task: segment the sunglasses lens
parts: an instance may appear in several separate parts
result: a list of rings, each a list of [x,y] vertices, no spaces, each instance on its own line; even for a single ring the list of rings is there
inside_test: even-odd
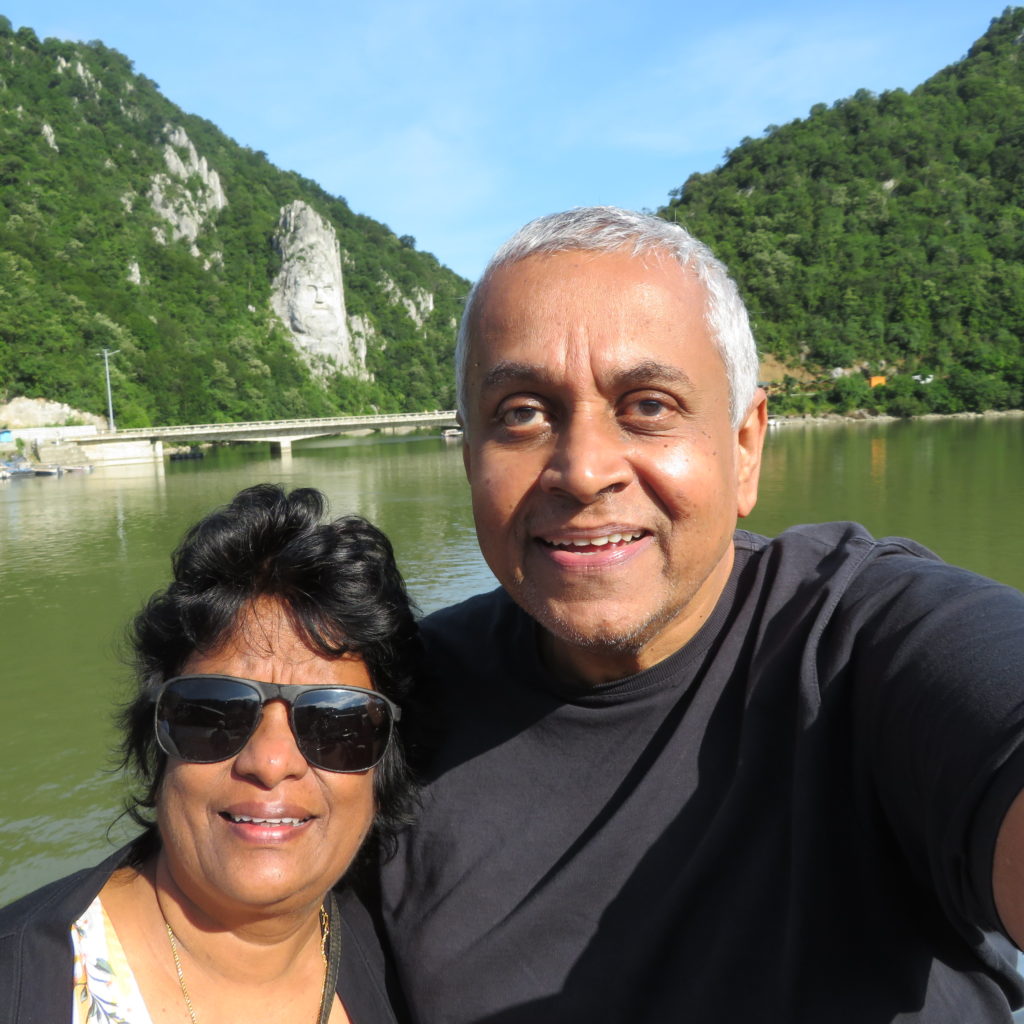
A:
[[[310,763],[327,770],[337,772],[356,772],[368,770],[378,763],[386,751],[391,733],[391,714],[387,704],[378,696],[369,691],[357,692],[325,689],[316,691],[308,691],[297,698],[293,706],[293,718],[299,749]]]
[[[244,683],[229,679],[183,679],[174,680],[164,689],[156,708],[156,727],[158,743],[166,753],[190,762],[209,763],[225,760],[240,752],[250,737],[259,718],[260,700],[257,692]]]

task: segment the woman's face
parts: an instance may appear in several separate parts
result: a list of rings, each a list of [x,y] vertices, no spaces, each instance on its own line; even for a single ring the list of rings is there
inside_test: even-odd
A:
[[[346,870],[371,826],[374,814],[373,771],[343,775],[311,767],[296,747],[285,703],[275,699],[264,706],[262,720],[243,750],[228,761],[195,765],[170,756],[157,800],[157,822],[162,841],[161,857],[177,887],[189,901],[214,914],[249,911],[283,913],[317,903]],[[332,683],[372,689],[369,673],[361,657],[348,655],[332,660],[310,650],[295,633],[278,602],[264,599],[256,602],[230,637],[214,651],[189,658],[182,673],[223,674],[282,684]]]

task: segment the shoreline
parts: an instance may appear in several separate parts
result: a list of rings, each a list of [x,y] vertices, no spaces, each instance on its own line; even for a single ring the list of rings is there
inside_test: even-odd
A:
[[[888,424],[900,422],[945,420],[976,420],[1006,418],[1024,418],[1024,409],[1000,410],[989,410],[982,412],[964,412],[949,414],[929,413],[908,417],[898,417],[885,414],[874,415],[863,411],[847,414],[831,413],[823,415],[801,414],[791,415],[771,413],[771,402],[769,398],[769,428],[787,426],[818,426],[864,424]]]

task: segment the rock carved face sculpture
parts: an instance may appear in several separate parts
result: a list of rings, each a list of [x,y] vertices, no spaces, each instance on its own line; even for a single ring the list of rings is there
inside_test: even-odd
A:
[[[336,233],[330,225],[305,203],[297,201],[283,208],[275,242],[282,258],[282,264],[274,282],[272,296],[273,307],[291,333],[296,346],[315,369],[323,369],[321,361],[348,369],[353,361],[344,297],[341,262]]]
[[[339,282],[333,279],[332,269],[322,257],[328,254],[320,253],[321,258],[302,262],[296,268],[300,277],[304,274],[308,274],[296,290],[296,298],[291,315],[291,327],[297,332],[321,339],[335,336],[344,329],[345,315]],[[340,265],[337,272],[340,278]]]

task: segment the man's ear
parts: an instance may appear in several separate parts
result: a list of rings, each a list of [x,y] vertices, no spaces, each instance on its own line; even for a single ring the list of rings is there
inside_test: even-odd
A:
[[[746,417],[737,430],[736,461],[737,501],[737,515],[742,518],[749,515],[756,505],[763,447],[767,428],[767,396],[763,389],[757,388]]]

